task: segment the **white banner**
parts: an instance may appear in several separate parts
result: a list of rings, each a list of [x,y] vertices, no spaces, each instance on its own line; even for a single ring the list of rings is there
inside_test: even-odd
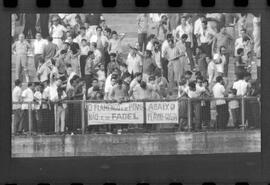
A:
[[[143,124],[144,118],[143,107],[143,103],[141,102],[129,102],[125,103],[120,103],[122,104],[116,103],[87,103],[88,117],[88,125],[92,125],[113,124]]]
[[[146,123],[152,124],[167,123],[178,123],[178,102],[176,101],[173,101],[169,102],[146,102]]]

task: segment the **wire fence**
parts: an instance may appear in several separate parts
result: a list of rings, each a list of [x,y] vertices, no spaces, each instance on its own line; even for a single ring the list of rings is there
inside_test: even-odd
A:
[[[246,130],[260,128],[261,108],[260,99],[256,97],[236,97],[234,98],[185,98],[173,99],[122,101],[123,102],[107,101],[69,100],[57,102],[48,102],[40,104],[31,102],[25,103],[13,102],[12,127],[12,133],[17,134],[109,134],[141,133],[164,132],[190,132],[216,130],[239,129]]]

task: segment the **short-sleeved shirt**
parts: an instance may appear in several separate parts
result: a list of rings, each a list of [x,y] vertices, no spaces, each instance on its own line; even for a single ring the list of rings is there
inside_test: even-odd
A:
[[[132,73],[134,74],[141,71],[140,70],[140,69],[142,65],[142,61],[140,56],[138,55],[132,56],[129,54],[127,58],[127,59],[126,63],[128,67],[128,71],[131,75]]]
[[[187,34],[188,37],[186,41],[188,42],[192,42],[191,41],[192,27],[188,24],[184,25],[186,26],[180,25],[176,28],[176,33],[180,34],[179,35],[178,39],[179,37],[180,39],[183,34]]]
[[[223,85],[219,83],[217,83],[213,86],[213,90],[212,88],[213,92],[214,98],[224,98],[225,89]],[[224,100],[216,100],[216,105],[221,105],[226,104],[226,101]]]
[[[22,110],[26,110],[28,109],[28,105],[27,103],[33,102],[34,98],[34,94],[32,90],[29,88],[25,89],[22,93],[22,101],[24,102],[26,102],[22,104]]]
[[[50,27],[50,32],[53,34],[51,35],[52,37],[53,38],[59,39],[63,37],[65,32],[66,32],[66,28],[62,25],[60,24],[56,25],[58,26],[52,25],[52,27]]]
[[[237,90],[237,95],[239,96],[243,96],[247,94],[248,84],[245,80],[239,80],[233,83],[233,88]]]
[[[15,86],[12,93],[12,102],[19,102],[21,97],[22,91],[21,87],[17,86]],[[13,110],[20,109],[21,107],[21,105],[19,104],[13,104]]]
[[[43,39],[39,40],[36,39],[33,44],[34,50],[34,54],[43,54],[44,53],[44,49],[47,44],[47,41]]]
[[[58,48],[56,44],[50,42],[46,45],[45,45],[43,54],[44,56],[45,61],[46,61],[54,57],[56,53]]]
[[[23,42],[17,41],[13,44],[15,44],[15,51],[17,55],[27,55],[28,51],[28,50],[30,47],[29,43],[25,40]]]

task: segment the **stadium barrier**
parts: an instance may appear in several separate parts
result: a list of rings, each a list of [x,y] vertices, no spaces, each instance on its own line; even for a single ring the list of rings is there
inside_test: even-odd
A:
[[[37,110],[35,107],[38,104],[33,102],[25,103],[14,102],[13,104],[28,104],[28,110],[14,110],[12,122],[12,132],[21,131],[27,134],[42,134],[69,133],[74,134],[97,133],[116,133],[120,134],[124,132],[148,132],[175,131],[189,131],[212,130],[221,130],[231,128],[240,128],[244,129],[251,128],[260,128],[260,118],[261,110],[260,99],[257,97],[214,98],[211,97],[207,98],[187,98],[152,100],[134,100],[117,102],[113,101],[66,100],[59,102],[42,103],[41,108]],[[240,108],[236,108],[230,111],[229,107],[237,107],[238,104]],[[219,106],[220,101],[225,104]]]

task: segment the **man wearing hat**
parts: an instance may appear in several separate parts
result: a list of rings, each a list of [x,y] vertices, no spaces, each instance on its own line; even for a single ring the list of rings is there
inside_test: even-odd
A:
[[[66,29],[63,25],[59,24],[59,18],[58,16],[54,16],[52,19],[52,24],[49,29],[50,35],[51,35],[53,39],[53,43],[57,45],[59,49],[60,48],[61,48],[62,43],[63,43],[62,39],[66,31]]]

